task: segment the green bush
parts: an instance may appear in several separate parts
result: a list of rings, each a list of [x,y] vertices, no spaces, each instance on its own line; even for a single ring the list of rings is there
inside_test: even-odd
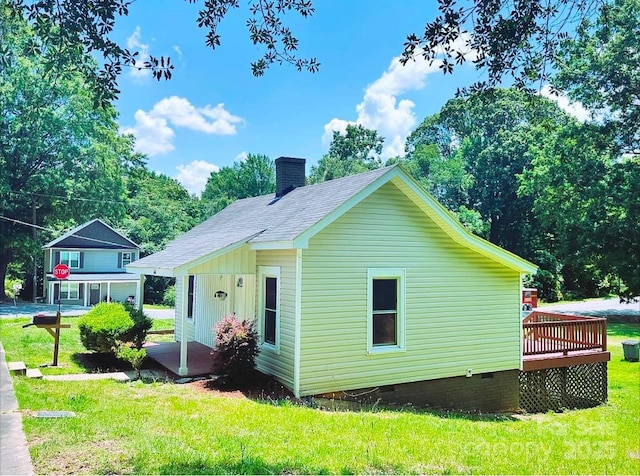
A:
[[[244,320],[240,321],[233,314],[225,317],[214,326],[216,349],[211,353],[214,357],[213,372],[224,375],[230,382],[240,383],[252,374],[255,366],[255,359],[259,352],[259,336],[253,321]]]
[[[105,303],[98,303],[93,309],[81,317],[78,324],[82,343],[87,350],[93,350],[99,352],[113,352],[118,346],[120,342],[130,340],[128,338],[135,324],[129,313],[125,308],[123,304],[117,303]]]
[[[172,285],[167,288],[164,293],[163,296],[162,304],[167,305],[165,306],[175,307],[176,296],[175,285]]]
[[[141,369],[144,361],[147,355],[146,349],[140,348],[136,348],[134,343],[122,343],[117,349],[116,355],[120,359],[129,362],[133,368],[136,372],[138,378],[141,378]]]
[[[141,349],[146,339],[147,333],[151,328],[153,324],[152,319],[140,310],[127,303],[124,305],[125,309],[129,314],[134,324],[127,336],[126,340],[133,342],[137,349]]]

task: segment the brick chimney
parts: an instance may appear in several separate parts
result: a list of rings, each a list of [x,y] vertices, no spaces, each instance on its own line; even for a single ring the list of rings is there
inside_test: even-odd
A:
[[[305,159],[288,157],[280,157],[275,160],[276,174],[276,197],[279,198],[285,195],[297,187],[303,187],[305,184]]]

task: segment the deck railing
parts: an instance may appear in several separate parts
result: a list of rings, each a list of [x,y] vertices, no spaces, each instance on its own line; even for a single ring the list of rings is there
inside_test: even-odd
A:
[[[579,351],[597,349],[606,350],[606,319],[598,318],[568,315],[538,311],[534,311],[523,320],[523,355],[528,355],[554,353],[562,353],[566,355],[571,351]]]

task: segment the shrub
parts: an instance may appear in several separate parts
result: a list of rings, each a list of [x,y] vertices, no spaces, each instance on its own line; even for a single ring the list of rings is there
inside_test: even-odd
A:
[[[175,289],[175,285],[172,285],[167,288],[164,293],[163,296],[162,304],[167,305],[165,306],[175,307],[176,293]]]
[[[81,317],[79,321],[79,327],[81,340],[86,349],[101,352],[112,352],[118,345],[122,341],[126,341],[129,334],[134,326],[134,322],[129,314],[122,304],[118,303],[99,303],[90,311]]]
[[[137,378],[141,378],[141,371],[142,365],[147,355],[146,349],[140,348],[136,348],[134,343],[121,343],[117,349],[116,354],[119,359],[129,362],[133,368],[136,372]]]
[[[129,314],[134,324],[127,336],[125,340],[132,341],[137,349],[141,349],[146,339],[147,333],[151,328],[153,324],[153,320],[142,311],[127,303],[124,305],[125,309]]]
[[[255,366],[255,359],[259,352],[259,337],[253,321],[245,320],[241,321],[233,314],[225,317],[214,326],[216,348],[212,353],[214,357],[214,372],[226,376],[230,381],[238,382],[251,374]]]

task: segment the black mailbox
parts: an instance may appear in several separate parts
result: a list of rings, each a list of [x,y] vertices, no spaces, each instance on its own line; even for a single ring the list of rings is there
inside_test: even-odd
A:
[[[52,324],[56,324],[57,322],[57,316],[55,315],[46,315],[38,314],[33,316],[33,321],[31,322],[35,325],[44,324],[42,325]]]

